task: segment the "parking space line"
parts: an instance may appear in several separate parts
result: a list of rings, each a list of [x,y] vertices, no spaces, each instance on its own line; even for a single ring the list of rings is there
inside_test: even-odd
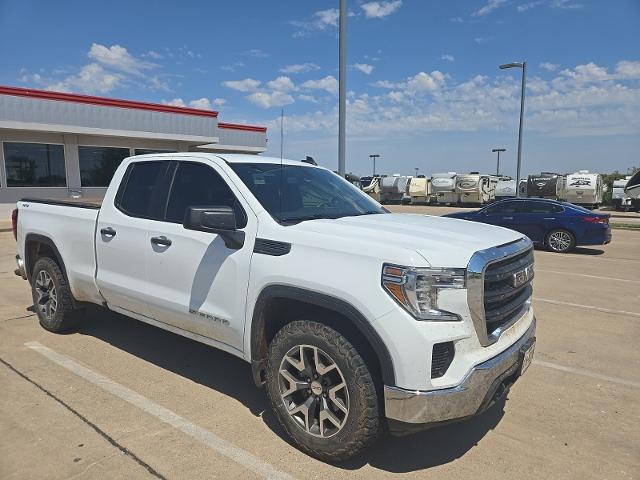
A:
[[[609,309],[595,306],[579,304],[574,303],[542,298],[534,297],[534,301],[537,301],[551,304],[567,306],[579,308],[589,309],[606,313],[629,316],[638,317],[640,318],[640,313],[618,310]]]
[[[605,280],[619,281],[623,282],[638,283],[640,284],[640,280],[620,279],[621,278],[599,276],[586,274],[577,273],[564,271],[560,271],[541,269],[537,268],[535,272],[542,272],[559,274],[568,275],[579,276],[583,277],[590,278]]]
[[[67,356],[60,354],[37,342],[28,342],[24,345],[42,355],[51,361],[119,398],[126,401],[167,424],[198,440],[214,450],[264,478],[271,479],[292,480],[293,477],[279,470],[250,453],[236,446],[202,427],[191,422],[172,411],[155,403],[134,391],[107,378],[77,363]]]
[[[607,375],[601,374],[587,370],[576,368],[539,360],[534,360],[533,364],[566,372],[589,377],[609,382],[637,388],[640,388],[640,382],[620,378]]]

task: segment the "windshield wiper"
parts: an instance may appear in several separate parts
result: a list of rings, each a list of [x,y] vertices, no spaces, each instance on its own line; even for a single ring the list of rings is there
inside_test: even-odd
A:
[[[338,216],[319,213],[309,215],[293,217],[285,217],[280,219],[279,223],[293,223],[305,221],[309,220],[324,219],[335,219],[340,217]]]

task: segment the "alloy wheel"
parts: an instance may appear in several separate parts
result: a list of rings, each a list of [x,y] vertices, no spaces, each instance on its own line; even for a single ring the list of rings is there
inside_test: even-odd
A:
[[[557,231],[550,234],[549,239],[549,244],[552,250],[559,252],[565,251],[571,246],[572,240],[570,234],[567,232],[561,231]]]
[[[340,369],[333,359],[324,351],[314,346],[308,345],[301,345],[291,348],[283,358],[280,365],[278,379],[280,395],[287,412],[299,427],[312,435],[325,438],[333,436],[344,427],[349,413],[349,396],[347,386],[343,375]]]
[[[37,295],[36,306],[43,315],[48,319],[52,319],[57,310],[58,304],[58,300],[56,288],[52,278],[46,270],[41,270],[38,274],[35,284],[35,288]]]

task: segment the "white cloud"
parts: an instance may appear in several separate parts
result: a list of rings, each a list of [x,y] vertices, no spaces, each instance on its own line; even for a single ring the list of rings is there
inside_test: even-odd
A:
[[[375,67],[369,64],[359,63],[357,63],[352,65],[353,68],[367,75],[369,75],[373,72],[374,68]]]
[[[149,57],[150,57],[157,60],[163,58],[162,54],[161,54],[158,52],[151,50],[145,54]]]
[[[271,93],[265,92],[256,92],[246,97],[253,104],[265,109],[275,107],[279,107],[294,103],[294,100],[292,96],[283,92],[276,91]]]
[[[436,70],[431,73],[420,72],[407,81],[407,89],[411,92],[419,92],[423,91],[430,92],[435,92],[441,89],[445,84],[445,76],[441,72]]]
[[[400,88],[397,83],[386,80],[381,80],[377,81],[372,84],[374,87],[390,89]]]
[[[284,76],[280,76],[273,80],[268,82],[266,85],[269,89],[276,91],[283,92],[287,92],[295,90],[295,85],[289,77]]]
[[[464,23],[464,19],[463,18],[458,16],[459,17],[454,17],[450,18],[450,22],[455,23]]]
[[[560,75],[571,79],[574,81],[584,83],[589,82],[600,81],[608,78],[608,74],[606,68],[598,66],[592,62],[591,63],[576,66],[573,70],[567,69],[561,71]]]
[[[226,100],[222,98],[215,98],[212,103],[217,107],[221,107],[225,105],[226,104]]]
[[[242,92],[250,92],[256,90],[260,86],[261,82],[257,80],[251,78],[247,78],[242,80],[226,81],[222,83],[223,86]]]
[[[104,66],[114,70],[136,75],[142,75],[143,71],[157,67],[156,64],[139,59],[129,53],[126,48],[116,45],[109,47],[99,44],[93,43],[88,53],[88,57]]]
[[[445,54],[441,56],[441,59],[448,62],[453,62],[455,61],[455,57],[453,55],[449,54]]]
[[[482,37],[475,37],[473,41],[479,45],[481,45],[487,43],[488,40],[486,38]]]
[[[500,7],[505,4],[507,0],[488,0],[486,4],[477,10],[472,13],[472,16],[483,16],[489,14]]]
[[[193,108],[207,110],[213,110],[213,108],[210,100],[204,97],[199,99],[193,100],[189,102],[189,106]]]
[[[299,29],[294,33],[294,37],[302,37],[310,35],[313,31],[323,31],[337,27],[339,18],[339,11],[336,7],[324,10],[316,11],[309,20],[294,20],[289,23]]]
[[[219,67],[223,70],[232,72],[238,69],[239,68],[243,67],[246,65],[241,61],[237,61],[232,64],[226,65]]]
[[[547,62],[544,62],[539,64],[539,67],[545,70],[552,72],[556,70],[560,66],[557,64],[555,64]]]
[[[47,86],[47,90],[67,92],[78,92],[94,94],[104,94],[109,92],[122,85],[124,77],[117,73],[113,73],[106,70],[98,63],[91,63],[81,68],[77,74],[71,75],[60,81],[54,82]]]
[[[545,0],[534,0],[536,1],[531,1],[517,6],[517,11],[520,12],[524,12],[531,9],[541,5],[545,3],[547,1]]]
[[[182,98],[175,98],[169,101],[162,101],[163,104],[172,106],[181,107],[186,107],[186,104]]]
[[[624,79],[640,79],[640,61],[621,61],[617,63],[615,71],[618,77]]]
[[[307,102],[314,103],[318,103],[318,101],[315,97],[311,95],[302,94],[298,96],[298,99]]]
[[[247,55],[256,58],[265,58],[269,57],[269,54],[265,53],[263,50],[259,49],[251,49],[244,52],[246,56]]]
[[[297,74],[309,72],[318,70],[321,68],[317,64],[313,63],[305,63],[301,64],[296,64],[288,65],[280,69],[280,73],[291,74]]]
[[[373,1],[362,4],[361,7],[364,13],[367,18],[383,18],[397,11],[402,5],[402,0],[395,0],[391,1]]]
[[[303,83],[301,87],[308,89],[321,89],[333,94],[337,93],[338,89],[338,82],[335,77],[330,75],[318,80],[310,80]]]
[[[553,8],[568,9],[579,9],[583,8],[583,4],[576,3],[572,0],[552,0],[549,5]]]

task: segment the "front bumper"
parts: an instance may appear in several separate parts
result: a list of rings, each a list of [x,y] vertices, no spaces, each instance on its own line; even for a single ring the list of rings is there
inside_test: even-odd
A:
[[[535,318],[526,333],[512,345],[500,354],[472,368],[460,384],[450,388],[428,391],[413,391],[391,386],[384,386],[384,393],[386,417],[391,420],[411,424],[434,424],[466,418],[480,413],[490,406],[496,398],[504,394],[520,375],[523,351],[535,343],[535,333],[536,323]]]

